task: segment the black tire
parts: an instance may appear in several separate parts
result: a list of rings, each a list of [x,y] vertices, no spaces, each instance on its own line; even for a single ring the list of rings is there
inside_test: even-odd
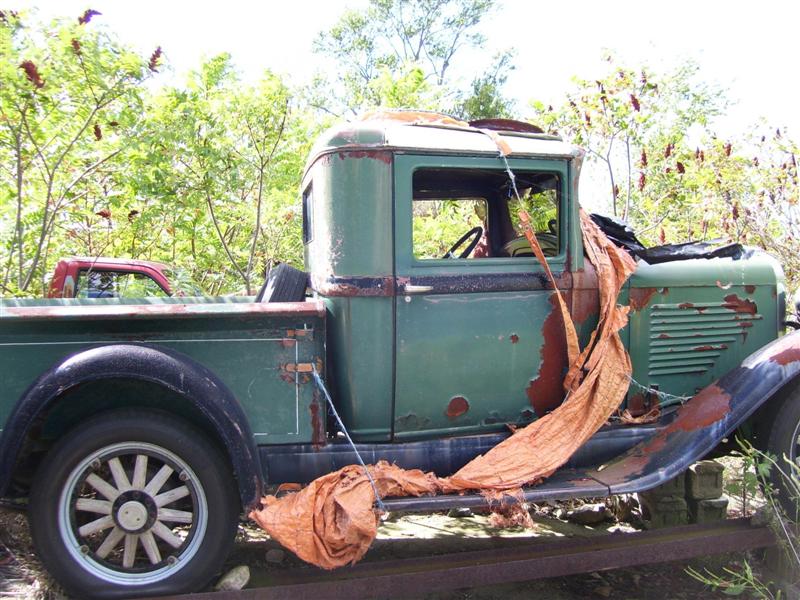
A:
[[[218,573],[232,545],[235,535],[240,504],[229,464],[202,433],[165,413],[133,409],[108,412],[86,421],[61,439],[49,452],[38,471],[31,492],[29,515],[32,538],[40,557],[50,573],[70,593],[79,598],[119,598],[184,593],[199,590]]]
[[[772,418],[768,430],[766,442],[766,450],[777,457],[777,462],[786,475],[790,474],[790,468],[783,459],[784,455],[796,465],[800,465],[800,387],[788,395],[778,409],[772,412]],[[800,500],[797,479],[793,482],[786,479],[773,467],[770,472],[770,482],[777,493],[778,499],[789,517],[796,520],[800,517]]]
[[[256,302],[304,302],[306,290],[308,286],[308,275],[304,272],[294,268],[287,264],[282,263],[269,271],[265,282],[255,299]]]

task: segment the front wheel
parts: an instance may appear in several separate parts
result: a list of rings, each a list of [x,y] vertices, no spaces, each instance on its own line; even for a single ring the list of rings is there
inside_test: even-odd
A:
[[[796,520],[800,517],[800,482],[797,477],[800,467],[800,389],[796,389],[784,400],[782,405],[775,411],[769,428],[766,445],[768,452],[776,456],[783,474],[773,467],[770,473],[770,482],[777,491],[777,497],[789,517]],[[797,467],[794,471],[784,460],[784,456]]]
[[[218,572],[230,548],[236,529],[239,504],[230,467],[217,450],[200,432],[163,413],[131,410],[109,413],[90,420],[60,440],[48,454],[35,479],[30,499],[30,522],[33,541],[46,567],[67,590],[79,597],[108,598],[189,592],[202,587]]]

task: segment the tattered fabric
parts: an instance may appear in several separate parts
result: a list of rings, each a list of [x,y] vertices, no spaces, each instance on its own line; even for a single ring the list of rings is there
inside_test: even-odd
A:
[[[582,211],[581,226],[586,256],[598,273],[600,310],[599,322],[586,347],[579,353],[572,319],[542,255],[540,259],[553,283],[563,321],[571,365],[564,380],[565,401],[552,412],[516,432],[484,455],[479,456],[447,479],[417,470],[405,470],[385,462],[368,467],[381,497],[414,496],[475,490],[487,493],[518,489],[546,478],[555,471],[604,424],[623,399],[628,387],[632,364],[617,332],[626,324],[628,308],[615,304],[622,286],[635,269],[635,264],[628,254],[613,244]],[[330,569],[357,562],[367,551],[376,535],[379,516],[374,508],[375,494],[362,466],[349,466],[319,478],[300,491],[280,498],[268,495],[262,500],[263,508],[251,512],[250,516],[275,539],[302,559],[323,568]],[[542,252],[523,215],[527,236],[538,257]]]

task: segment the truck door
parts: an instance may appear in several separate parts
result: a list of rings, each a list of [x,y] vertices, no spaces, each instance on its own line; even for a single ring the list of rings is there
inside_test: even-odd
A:
[[[563,329],[551,286],[518,228],[517,205],[503,163],[496,158],[448,158],[399,154],[395,158],[395,176],[396,362],[394,439],[501,431],[509,424],[526,424],[561,403],[561,381],[567,365]],[[556,277],[568,289],[571,278],[563,275],[567,264],[567,185],[569,174],[566,160],[510,160],[521,197],[533,219],[539,240]]]

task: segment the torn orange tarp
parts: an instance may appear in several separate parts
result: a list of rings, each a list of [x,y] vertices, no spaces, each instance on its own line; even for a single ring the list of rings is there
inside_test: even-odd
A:
[[[549,476],[601,427],[621,402],[628,387],[632,365],[617,332],[627,323],[627,307],[617,306],[616,301],[622,286],[635,268],[633,260],[611,243],[582,211],[581,224],[586,255],[597,271],[599,284],[600,319],[588,345],[578,354],[576,337],[573,345],[574,325],[554,281],[570,351],[570,366],[563,385],[568,396],[557,409],[515,433],[485,454],[476,458],[450,477],[441,479],[430,473],[402,469],[384,462],[368,467],[381,497],[421,495],[440,492],[453,493],[468,490],[489,492],[516,489]],[[365,554],[376,535],[379,515],[374,509],[375,494],[362,466],[349,466],[317,479],[299,492],[282,497],[265,496],[262,507],[249,515],[276,540],[304,560],[327,569],[354,563]],[[538,245],[534,235],[528,239],[536,252]]]

